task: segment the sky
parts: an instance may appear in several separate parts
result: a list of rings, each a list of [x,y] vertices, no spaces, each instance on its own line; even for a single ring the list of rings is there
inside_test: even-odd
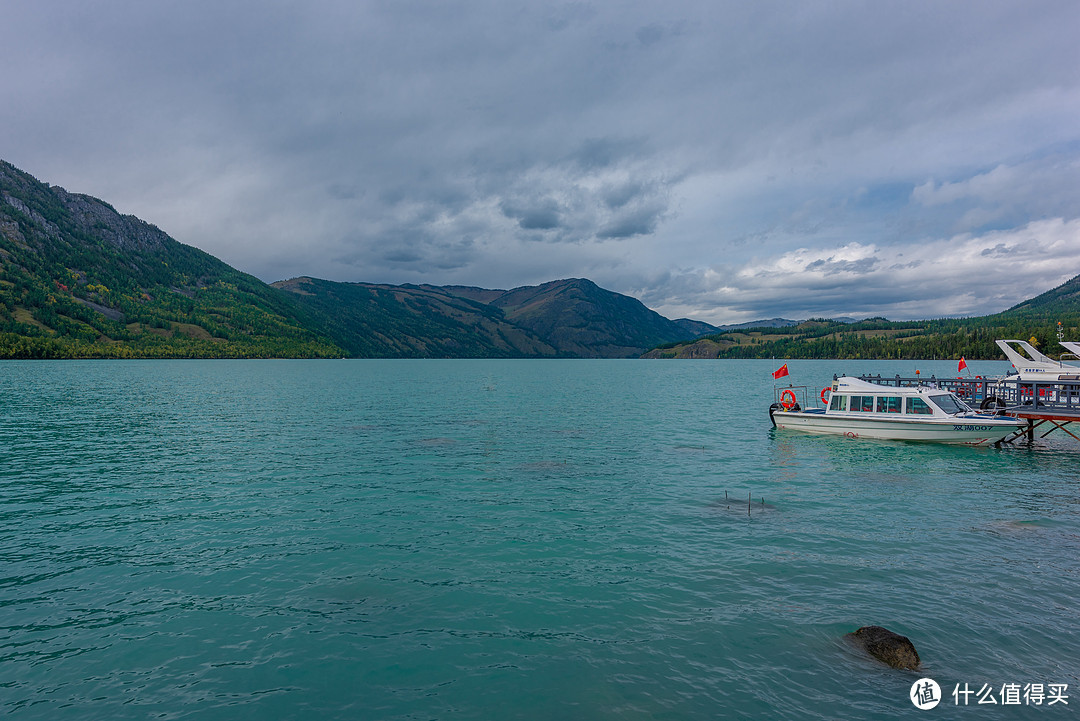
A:
[[[1080,275],[1080,2],[971,0],[569,2],[361,0],[7,0],[0,32],[0,157],[48,183],[97,197],[267,282],[305,275],[333,280],[510,288],[579,276],[633,297],[670,318],[688,317],[717,324],[772,318],[883,316],[900,320],[995,313]]]

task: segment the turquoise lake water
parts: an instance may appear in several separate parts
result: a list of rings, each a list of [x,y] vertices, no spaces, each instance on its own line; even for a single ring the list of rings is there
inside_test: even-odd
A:
[[[0,374],[0,716],[16,719],[716,719],[1066,718],[1075,714],[1080,681],[1080,443],[1058,433],[1028,446],[973,448],[818,437],[773,430],[768,417],[776,361],[152,361],[148,362],[4,362]],[[818,390],[837,373],[955,374],[955,362],[789,361],[790,381]],[[924,661],[920,673],[887,669],[847,645],[843,634],[874,623],[911,637]],[[957,706],[951,694],[956,686],[1068,684],[1069,705]],[[934,677],[946,698],[936,710],[919,712],[907,697],[914,680]],[[971,373],[1004,373],[1008,363],[971,362]]]

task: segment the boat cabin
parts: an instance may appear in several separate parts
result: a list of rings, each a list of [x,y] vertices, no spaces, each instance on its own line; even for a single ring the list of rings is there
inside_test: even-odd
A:
[[[832,387],[827,410],[828,414],[882,414],[895,417],[946,416],[974,412],[962,400],[947,390],[924,386],[901,388],[886,387],[846,377],[837,380]]]
[[[914,396],[846,394],[834,393],[831,397],[828,409],[832,412],[849,412],[917,415],[934,415],[934,406],[949,415],[972,410],[950,393],[943,393],[935,395]]]

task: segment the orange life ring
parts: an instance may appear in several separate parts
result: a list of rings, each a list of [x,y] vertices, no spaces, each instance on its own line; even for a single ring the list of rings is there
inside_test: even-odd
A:
[[[796,405],[797,401],[796,397],[793,391],[789,389],[783,391],[780,397],[780,404],[785,410],[789,410]]]
[[[831,398],[831,394],[832,390],[831,387],[826,387],[822,389],[820,396],[822,402],[825,406],[829,406],[829,399]],[[826,394],[829,394],[829,398],[826,397]]]

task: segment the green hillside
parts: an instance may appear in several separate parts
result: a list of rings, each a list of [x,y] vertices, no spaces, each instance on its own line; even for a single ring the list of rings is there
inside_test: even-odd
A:
[[[1070,318],[1073,325],[1080,314],[1080,275],[1071,280],[1034,298],[1023,302],[999,315],[1007,318],[1030,319],[1036,322],[1046,323],[1057,317],[1064,324],[1064,318]]]
[[[123,216],[105,202],[46,184],[0,160],[0,358],[249,357],[303,357],[340,356],[343,351],[314,330],[310,314],[289,297],[201,251],[175,241],[159,229],[131,216]]]
[[[352,356],[374,358],[473,358],[554,357],[559,354],[551,345],[524,329],[506,321],[500,309],[435,286],[399,286],[358,283],[342,283],[303,277],[274,283],[274,287],[293,297],[311,311],[318,328]]]
[[[363,283],[340,283],[309,278],[299,278],[272,284],[277,288],[291,293],[319,319],[318,329],[354,356],[375,357],[635,357],[658,342],[691,337],[692,332],[650,310],[635,299],[608,291],[585,279],[562,280],[505,291],[459,286],[402,285],[398,286]]]
[[[636,299],[603,289],[587,279],[567,279],[508,291],[489,302],[503,310],[508,320],[531,331],[549,342],[563,354],[581,357],[633,357],[656,344],[694,337],[695,333],[649,309]]]

